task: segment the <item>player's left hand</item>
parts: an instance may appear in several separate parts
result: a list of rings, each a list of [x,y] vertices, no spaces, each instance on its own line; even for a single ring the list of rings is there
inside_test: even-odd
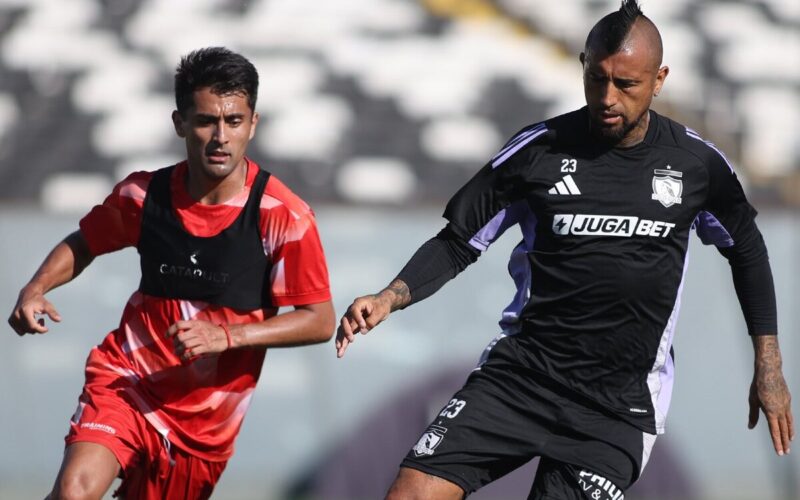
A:
[[[761,367],[757,366],[750,389],[749,398],[749,415],[748,428],[753,429],[758,422],[760,410],[763,410],[769,429],[775,451],[780,456],[790,453],[790,442],[795,438],[795,431],[791,406],[791,396],[781,370],[768,367]]]
[[[218,353],[225,351],[228,347],[227,335],[222,327],[211,322],[199,320],[190,320],[188,321],[178,321],[169,327],[166,333],[167,339],[172,339],[175,354],[183,360],[189,360],[205,354]]]

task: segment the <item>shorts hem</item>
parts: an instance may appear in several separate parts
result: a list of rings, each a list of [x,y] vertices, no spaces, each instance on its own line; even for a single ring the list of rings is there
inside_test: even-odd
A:
[[[427,474],[439,477],[457,485],[459,487],[465,492],[465,496],[471,494],[479,488],[474,487],[461,477],[446,471],[432,467],[407,458],[401,462],[400,466],[414,469]]]

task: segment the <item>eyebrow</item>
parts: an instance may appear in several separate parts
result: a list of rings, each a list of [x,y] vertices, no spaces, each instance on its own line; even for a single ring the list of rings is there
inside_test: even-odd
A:
[[[614,77],[616,78],[612,78],[613,81],[619,83],[634,84],[638,83],[643,80],[639,78]],[[607,75],[601,72],[593,71],[589,70],[587,73],[591,78],[595,78],[608,79]]]
[[[216,114],[204,113],[196,113],[195,117],[202,119],[211,119],[216,120],[220,116]],[[222,114],[223,118],[242,118],[246,116],[246,113],[236,112],[234,113]]]

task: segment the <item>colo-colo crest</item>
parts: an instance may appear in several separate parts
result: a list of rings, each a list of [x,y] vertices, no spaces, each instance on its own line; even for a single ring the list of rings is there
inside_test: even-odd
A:
[[[683,187],[681,179],[683,172],[673,171],[668,164],[667,169],[655,169],[652,181],[652,186],[653,192],[651,198],[658,201],[665,207],[669,207],[675,204],[680,204],[683,198],[681,198]]]

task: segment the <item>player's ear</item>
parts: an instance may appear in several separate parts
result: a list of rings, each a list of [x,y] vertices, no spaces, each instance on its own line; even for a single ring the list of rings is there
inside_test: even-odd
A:
[[[583,52],[581,52],[579,56],[579,60],[582,66],[585,64],[585,58],[586,60],[585,53]]]
[[[667,76],[669,72],[669,66],[663,66],[659,68],[657,73],[654,91],[654,96],[657,96],[660,92]]]
[[[251,126],[249,135],[249,139],[252,140],[255,134],[256,128],[257,125],[260,119],[260,117],[259,113],[255,112],[254,111],[251,121]]]
[[[182,116],[178,110],[174,110],[171,116],[176,133],[181,139],[186,137],[183,127],[185,122]]]

